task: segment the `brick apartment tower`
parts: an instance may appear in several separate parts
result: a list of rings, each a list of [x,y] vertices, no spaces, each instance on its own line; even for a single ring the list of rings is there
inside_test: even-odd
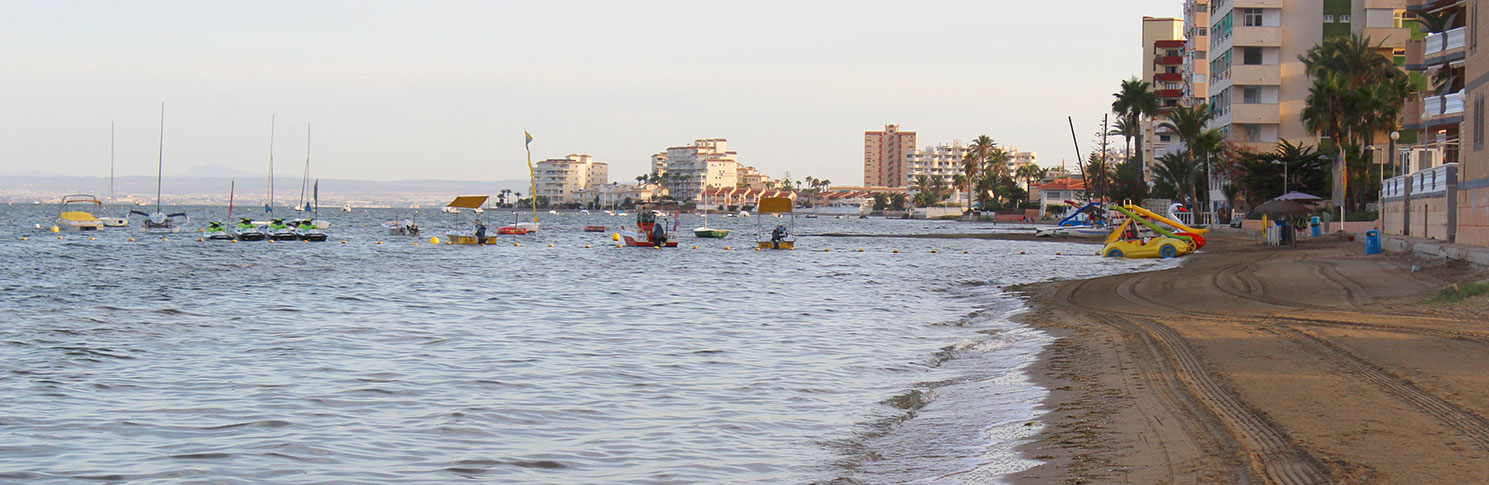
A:
[[[901,132],[898,125],[889,124],[883,131],[866,131],[864,141],[864,187],[902,187],[907,185],[906,179],[907,158],[917,147],[917,136],[915,132]]]

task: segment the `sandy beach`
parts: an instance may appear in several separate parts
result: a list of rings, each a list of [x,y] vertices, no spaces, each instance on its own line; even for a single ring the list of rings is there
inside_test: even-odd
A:
[[[1257,246],[1251,233],[1217,233],[1209,245],[1176,269],[1018,287],[1032,302],[1025,320],[1060,337],[1030,372],[1051,390],[1041,439],[1023,447],[1027,454],[1047,462],[1016,477],[1024,483],[1474,483],[1489,477],[1489,362],[1489,313],[1482,297],[1454,305],[1426,303],[1427,294],[1453,283],[1484,278],[1467,268],[1388,255],[1365,256],[1362,243],[1329,237],[1282,249]]]

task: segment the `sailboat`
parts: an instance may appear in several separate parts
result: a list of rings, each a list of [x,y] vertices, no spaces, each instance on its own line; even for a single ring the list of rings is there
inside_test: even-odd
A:
[[[314,183],[310,199],[306,199],[307,189],[311,189],[309,176],[310,158],[310,125],[307,123],[307,153],[303,173],[300,201],[297,205],[297,218],[288,225],[295,229],[297,235],[300,240],[318,242],[327,240],[327,234],[321,230],[329,226],[329,222],[317,220],[318,210],[318,179]],[[303,212],[310,212],[309,216],[303,216]]]
[[[263,224],[264,228],[263,232],[267,235],[268,239],[276,241],[297,240],[298,236],[293,227],[286,224],[282,218],[275,217],[273,213],[274,197],[274,167],[273,158],[275,127],[275,116],[271,114],[271,133],[269,159],[269,167],[267,197],[264,206],[267,220]]]
[[[724,238],[729,234],[729,230],[725,229],[719,229],[709,228],[707,220],[708,215],[705,211],[703,215],[704,219],[704,225],[693,230],[695,237],[702,238]]]
[[[210,222],[203,232],[207,240],[218,241],[232,241],[236,239],[235,233],[229,231],[228,226],[221,221],[215,220]],[[230,194],[227,220],[231,220],[235,191],[235,179],[230,180]]]
[[[524,131],[525,137],[525,148],[527,152],[527,160],[530,172],[531,188],[529,194],[532,204],[532,214],[533,220],[531,223],[514,221],[512,225],[501,228],[497,231],[501,234],[529,234],[536,233],[539,228],[539,222],[537,208],[536,179],[534,169],[531,160],[531,156],[530,145],[533,138],[530,133]]]
[[[156,212],[148,213],[132,210],[130,214],[136,214],[146,217],[142,227],[147,231],[170,232],[174,233],[180,231],[180,225],[189,221],[189,217],[183,212],[167,214],[163,213],[161,207],[161,185],[163,173],[163,139],[164,117],[164,103],[162,103],[161,112],[161,124],[158,160]]]
[[[114,189],[114,123],[111,121],[110,165],[110,189],[108,205],[108,216],[98,218],[104,227],[128,227],[128,217],[117,217],[115,212]]]

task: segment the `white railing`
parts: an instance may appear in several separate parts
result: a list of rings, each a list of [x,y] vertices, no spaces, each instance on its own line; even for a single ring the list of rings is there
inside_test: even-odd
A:
[[[1466,27],[1460,27],[1441,33],[1429,34],[1425,39],[1425,55],[1431,55],[1449,50],[1463,48],[1466,44]]]
[[[1435,167],[1410,174],[1412,186],[1412,194],[1414,198],[1419,195],[1429,195],[1446,191],[1449,171],[1456,169],[1458,163],[1448,163]]]
[[[1429,96],[1423,98],[1423,117],[1431,117],[1462,113],[1464,110],[1464,99],[1463,92],[1461,91],[1443,96]]]

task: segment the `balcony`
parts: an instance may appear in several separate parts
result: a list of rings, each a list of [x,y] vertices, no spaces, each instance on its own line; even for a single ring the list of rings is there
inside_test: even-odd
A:
[[[1236,26],[1233,35],[1233,40],[1232,45],[1237,46],[1246,46],[1279,47],[1282,45],[1282,32],[1280,27],[1246,27]]]
[[[1406,41],[1409,36],[1409,30],[1391,27],[1365,27],[1363,33],[1364,37],[1369,39],[1370,46],[1377,46],[1394,49],[1404,49],[1406,46]]]
[[[1183,56],[1155,56],[1154,63],[1160,65],[1181,65],[1183,62]]]
[[[1182,97],[1183,91],[1179,89],[1166,89],[1162,90],[1155,90],[1154,93],[1158,98],[1177,98]]]
[[[1461,115],[1464,110],[1464,100],[1463,91],[1442,96],[1429,96],[1423,98],[1423,119],[1453,115]]]
[[[1234,65],[1232,68],[1231,83],[1235,85],[1266,85],[1277,86],[1281,85],[1281,66],[1275,65]]]
[[[1425,40],[1425,44],[1424,56],[1430,57],[1447,53],[1459,50],[1466,46],[1466,27],[1460,27],[1441,33],[1428,34]]]
[[[1274,103],[1257,103],[1253,104],[1243,103],[1234,103],[1231,108],[1231,124],[1279,124],[1281,119],[1279,105]]]
[[[1283,8],[1284,0],[1237,0],[1234,5],[1234,9],[1239,10],[1243,8]]]

